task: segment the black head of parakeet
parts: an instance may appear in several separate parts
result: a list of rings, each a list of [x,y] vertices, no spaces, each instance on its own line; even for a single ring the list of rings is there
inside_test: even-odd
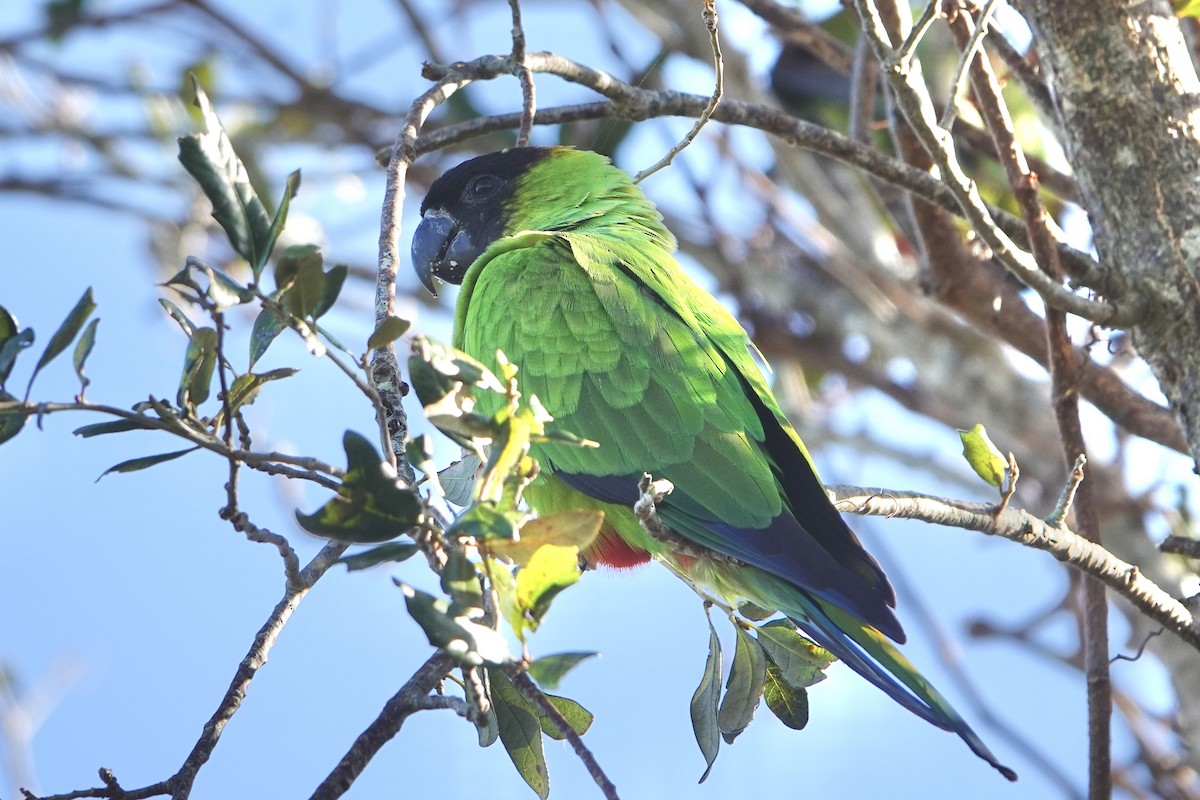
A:
[[[510,215],[507,206],[512,200],[517,179],[533,164],[552,152],[550,148],[528,147],[492,153],[469,160],[446,172],[433,183],[421,207],[422,221],[414,233],[411,252],[414,269],[422,283],[430,292],[437,294],[433,277],[452,284],[460,284],[470,265],[496,239],[503,235]]]

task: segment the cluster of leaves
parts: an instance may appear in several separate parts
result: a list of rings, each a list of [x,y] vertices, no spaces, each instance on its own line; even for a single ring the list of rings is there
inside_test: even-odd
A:
[[[769,710],[787,727],[799,731],[807,725],[809,717],[807,687],[824,679],[826,670],[834,660],[832,654],[803,637],[789,620],[781,619],[755,624],[730,613],[736,635],[734,658],[725,685],[725,693],[721,694],[722,655],[720,641],[710,616],[709,651],[702,679],[691,700],[690,713],[696,739],[707,762],[701,783],[710,775],[723,738],[729,745],[748,727],[760,702],[765,699]],[[771,615],[768,611],[744,602],[738,610],[741,616],[761,620]]]
[[[18,398],[7,391],[5,387],[19,355],[34,343],[36,335],[32,327],[21,328],[15,316],[0,305],[0,404],[17,404]],[[27,404],[36,378],[43,368],[63,352],[76,337],[96,307],[90,287],[68,314],[51,338],[30,375],[22,404]],[[80,383],[79,399],[83,397],[86,388],[90,381],[84,374],[84,367],[94,345],[99,318],[88,324],[74,351],[74,367]],[[10,440],[23,429],[30,414],[13,407],[0,409],[0,443]]]
[[[230,450],[232,422],[238,420],[244,450],[249,444],[249,433],[241,424],[240,411],[254,401],[265,384],[295,375],[298,370],[289,368],[257,373],[252,368],[281,331],[289,326],[303,336],[314,354],[326,352],[326,342],[346,353],[350,352],[316,324],[318,319],[334,305],[348,271],[341,265],[326,271],[316,246],[291,247],[275,261],[275,290],[265,295],[259,283],[286,221],[289,204],[301,183],[298,171],[289,176],[284,195],[273,217],[252,187],[244,167],[204,93],[196,87],[196,102],[204,131],[179,139],[179,159],[213,204],[213,214],[234,249],[250,265],[251,279],[245,284],[193,257],[166,285],[206,316],[211,324],[198,324],[174,302],[164,298],[159,301],[184,332],[188,341],[174,403],[152,397],[133,406],[131,412],[104,408],[120,418],[79,428],[74,433],[84,437],[140,430],[163,430],[190,441],[193,447],[124,461],[104,472],[128,472],[154,466],[203,448]],[[6,404],[0,414],[0,443],[18,434],[29,417],[45,409],[28,403],[32,385],[40,370],[78,338],[73,357],[81,387],[75,403],[84,408],[84,391],[90,382],[83,367],[94,346],[98,319],[85,324],[96,306],[89,288],[56,331],[33,370],[22,402],[3,388],[21,351],[34,343],[33,329],[20,329],[13,315],[0,307],[0,403]],[[247,370],[238,371],[227,357],[223,345],[226,310],[256,301],[262,306],[251,336]],[[209,418],[199,408],[211,398],[213,383],[219,374],[223,388],[219,410]]]
[[[480,745],[501,741],[524,780],[542,797],[548,796],[549,783],[542,736],[561,739],[568,735],[544,709],[519,690],[510,675],[525,670],[544,688],[552,690],[568,671],[594,652],[561,653],[534,660],[513,655],[502,622],[523,646],[545,617],[554,598],[580,578],[580,553],[597,537],[604,515],[593,511],[576,511],[534,518],[521,504],[523,489],[537,476],[538,464],[529,454],[530,444],[551,440],[587,447],[593,444],[546,427],[552,420],[535,397],[522,398],[517,386],[516,369],[500,355],[500,377],[472,357],[422,337],[414,337],[409,362],[410,381],[431,423],[465,450],[463,460],[439,474],[429,453],[431,445],[424,435],[408,442],[409,460],[426,475],[432,494],[464,507],[447,525],[438,526],[427,516],[411,542],[390,542],[344,560],[353,569],[403,559],[423,549],[440,574],[441,597],[400,582],[408,610],[433,645],[456,657],[467,673],[481,676],[482,698],[466,697],[477,704]],[[585,733],[593,715],[571,698],[542,695],[575,734]],[[443,485],[442,478],[455,481],[450,492]]]

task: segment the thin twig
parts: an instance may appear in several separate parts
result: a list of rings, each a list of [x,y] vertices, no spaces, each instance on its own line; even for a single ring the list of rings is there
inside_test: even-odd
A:
[[[312,794],[311,800],[334,800],[345,793],[380,749],[397,734],[407,719],[414,713],[434,706],[429,693],[450,674],[457,664],[454,658],[445,652],[439,651],[431,656],[387,702],[376,718],[355,740],[344,756]]]
[[[715,75],[713,92],[708,103],[697,119],[692,128],[682,140],[670,149],[666,155],[656,163],[634,175],[634,183],[638,183],[652,174],[669,165],[678,154],[695,140],[700,131],[712,116],[721,100],[724,89],[724,67],[719,38],[718,22],[715,0],[704,0],[703,19],[710,38],[710,44],[713,54]]]
[[[896,64],[906,69],[908,64],[914,55],[917,47],[938,16],[938,10],[942,0],[930,0],[921,15],[913,25],[909,35],[896,51],[894,57]]]
[[[1071,469],[1066,482],[1053,511],[1046,519],[1049,524],[1058,525],[1065,523],[1067,517],[1074,503],[1076,495],[1085,476],[1084,468],[1087,460],[1086,455],[1081,453],[1077,457]]]
[[[1002,490],[1001,501],[995,513],[998,517],[1009,506],[1010,502],[1016,491],[1020,476],[1020,467],[1013,453],[1010,450],[1007,454],[1007,484]]]
[[[169,779],[136,790],[127,790],[116,796],[110,786],[45,797],[40,800],[72,800],[89,797],[119,798],[123,800],[136,800],[169,794],[173,800],[187,800],[199,770],[209,759],[226,725],[239,708],[256,673],[266,663],[268,654],[283,627],[303,597],[346,549],[345,544],[331,543],[324,547],[300,573],[300,579],[295,585],[289,584],[282,598],[258,632],[250,649],[240,664],[230,685],[215,712],[205,725],[199,739],[178,771]]]
[[[516,147],[528,147],[534,120],[536,105],[536,91],[532,72],[526,63],[526,40],[521,18],[519,0],[509,0],[512,22],[511,38],[513,46],[511,58],[513,71],[520,81],[523,96],[521,121],[516,141]]]
[[[600,789],[606,800],[619,800],[619,796],[615,787],[580,736],[532,680],[524,669],[518,665],[505,670],[517,689],[526,700],[535,706],[539,713],[549,718],[563,735]]]
[[[1200,539],[1176,535],[1170,535],[1159,546],[1159,550],[1165,553],[1178,554],[1194,559],[1200,559]]]
[[[866,144],[871,143],[873,133],[874,111],[877,97],[878,73],[876,63],[871,54],[869,42],[860,34],[856,43],[851,74],[849,107],[850,113],[848,132],[851,139]]]
[[[990,19],[998,0],[986,0],[972,33],[961,53],[954,72],[947,104],[939,123],[943,129],[950,130],[957,115],[958,104],[962,95],[965,91],[969,67],[975,56],[980,50],[984,38],[988,33]]]
[[[1152,631],[1145,636],[1135,652],[1133,656],[1129,656],[1119,652],[1110,659],[1110,664],[1120,661],[1136,662],[1141,658],[1151,640],[1165,632],[1165,628],[1160,627]]]

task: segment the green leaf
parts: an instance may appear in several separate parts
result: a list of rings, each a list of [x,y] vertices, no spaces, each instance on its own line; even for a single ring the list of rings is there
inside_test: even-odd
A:
[[[598,510],[572,510],[530,520],[521,527],[518,536],[505,539],[489,539],[484,543],[492,553],[511,559],[516,564],[527,565],[542,546],[549,545],[572,547],[578,551],[586,549],[595,539],[603,523],[604,513]]]
[[[423,630],[430,644],[441,649],[465,664],[476,666],[485,664],[502,666],[513,662],[505,637],[492,629],[474,622],[464,616],[454,615],[447,601],[396,580],[404,595],[408,612]]]
[[[576,734],[583,735],[589,729],[594,719],[594,715],[576,701],[560,696],[545,694],[546,698],[564,718],[568,725]],[[543,733],[553,739],[561,741],[567,738],[549,716],[539,713],[538,718]]]
[[[193,77],[195,104],[200,110],[204,131],[179,138],[179,160],[197,182],[213,206],[213,216],[225,232],[233,249],[250,262],[256,281],[266,263],[272,236],[272,224],[264,206],[252,187],[246,168],[234,149],[206,95]]]
[[[286,321],[270,309],[264,307],[257,316],[253,325],[250,340],[250,353],[249,368],[253,368],[254,364],[260,359],[274,340],[287,326]]]
[[[422,336],[417,336],[412,339],[409,366],[411,383],[422,405],[426,407],[436,405],[465,386],[476,386],[501,393],[507,392],[504,386],[481,362],[462,352],[439,344]]]
[[[50,0],[43,8],[48,25],[48,36],[51,41],[57,43],[61,41],[66,34],[83,20],[85,0]]]
[[[263,373],[244,373],[236,378],[229,387],[228,407],[231,413],[235,412],[239,409],[253,403],[264,386],[270,382],[287,378],[296,374],[300,370],[293,368],[280,368]],[[223,407],[214,418],[214,422],[218,427],[223,423],[225,411]]]
[[[32,328],[26,328],[18,333],[5,337],[0,344],[0,386],[4,385],[8,378],[15,363],[16,358],[22,350],[31,346],[35,339],[35,334]]]
[[[96,307],[92,295],[92,289],[89,287],[52,336],[36,365],[30,378],[26,391],[26,397],[28,397],[34,381],[40,370],[66,349],[75,338],[92,312]]]
[[[758,641],[773,664],[779,668],[782,679],[799,690],[812,685],[826,678],[825,671],[834,660],[833,655],[801,635],[789,621],[778,620],[759,627]]]
[[[221,310],[250,302],[255,299],[254,293],[227,275],[210,267],[205,267],[204,270],[209,279],[207,294],[214,304],[217,310]]]
[[[414,542],[390,542],[356,554],[339,558],[336,563],[344,563],[350,571],[362,570],[385,563],[403,562],[421,550]]]
[[[310,244],[289,246],[277,261],[274,275],[281,302],[286,309],[295,316],[303,319],[311,317],[321,301],[325,288],[326,277],[323,268],[323,257],[318,246]]]
[[[963,455],[974,471],[986,482],[998,488],[1003,486],[1008,470],[1008,461],[990,439],[982,423],[978,423],[969,430],[958,430],[963,446]]]
[[[173,460],[200,449],[196,446],[187,449],[161,454],[132,459],[121,462],[106,470],[97,478],[97,482],[105,476],[111,473],[126,473],[145,469]]]
[[[707,766],[699,782],[703,783],[710,773],[719,751],[720,741],[720,731],[718,723],[718,711],[720,695],[721,659],[721,648],[718,636],[710,618],[709,623],[710,630],[709,651],[702,679],[690,702],[690,716],[695,736],[701,751],[707,762]]]
[[[186,335],[190,338],[194,335],[197,329],[195,325],[178,306],[168,299],[160,298],[159,303],[183,330]]]
[[[546,544],[538,549],[516,576],[516,603],[524,617],[524,624],[530,630],[536,630],[555,596],[580,578],[579,551],[577,547]]]
[[[488,423],[494,432],[491,438],[488,453],[488,460],[476,489],[479,499],[500,503],[508,495],[508,502],[516,503],[514,479],[523,476],[530,478],[534,476],[534,463],[527,455],[533,435],[543,430],[544,421],[533,408],[526,404],[517,409],[515,415],[503,412]]]
[[[331,346],[356,359],[359,355],[353,352],[343,344],[325,328],[314,323],[315,330],[328,341]]]
[[[486,573],[490,578],[492,586],[496,592],[500,613],[515,632],[523,631],[523,616],[516,604],[516,583],[511,568],[493,559],[488,559],[484,562],[491,567]]]
[[[318,536],[358,544],[374,544],[394,538],[412,527],[422,512],[423,504],[413,491],[400,485],[392,467],[382,460],[373,446],[364,436],[347,430],[342,441],[347,455],[348,468],[337,495],[311,516],[296,511],[296,518],[303,529]]]
[[[1174,5],[1175,13],[1177,17],[1200,17],[1200,0],[1175,0]]]
[[[96,331],[99,321],[98,317],[90,322],[76,345],[73,356],[73,361],[76,373],[81,383],[81,396],[90,382],[83,372],[86,362],[94,346]]]
[[[9,338],[16,335],[19,330],[19,326],[16,320],[9,311],[0,305],[0,345]]]
[[[520,694],[507,675],[500,670],[489,670],[492,692],[492,702],[496,715],[500,739],[518,772],[531,788],[544,800],[549,795],[549,777],[541,737],[542,729],[537,716],[530,705]]]
[[[22,430],[28,419],[28,415],[21,412],[0,412],[0,444],[12,439]],[[0,388],[0,403],[15,402],[17,398]]]
[[[541,657],[529,664],[527,670],[531,677],[542,687],[546,689],[556,689],[565,675],[586,659],[599,655],[596,651],[585,651],[583,652],[565,652]]]
[[[757,621],[764,620],[774,615],[776,612],[762,607],[748,601],[744,601],[738,604],[738,612],[747,619]]]
[[[438,473],[440,480],[445,491],[446,498],[449,502],[459,506],[466,506],[470,504],[476,483],[476,477],[483,463],[477,454],[465,452],[462,458]]]
[[[285,226],[291,200],[296,196],[301,182],[301,172],[298,168],[289,175],[286,182],[284,194],[280,202],[263,246],[263,263],[264,266]],[[260,271],[256,271],[255,275],[256,281]]]
[[[809,707],[806,689],[793,686],[784,678],[779,668],[770,663],[767,670],[767,678],[763,695],[769,710],[786,726],[795,730],[801,730],[807,725],[809,718]]]
[[[92,424],[75,429],[72,434],[85,438],[90,438],[94,436],[116,433],[134,430],[150,430],[151,426],[129,419],[120,419],[112,421]]]
[[[486,713],[486,717],[483,725],[477,725],[477,731],[479,746],[483,748],[489,747],[498,740],[499,734],[497,718],[495,710],[489,701]],[[478,673],[484,684],[487,697],[491,698],[490,679],[487,670],[479,670]]]
[[[411,326],[411,322],[395,316],[388,316],[379,324],[369,338],[367,344],[368,350],[380,349],[404,335]]]
[[[197,328],[191,339],[185,354],[185,361],[177,395],[177,404],[181,407],[198,406],[207,400],[210,394],[213,375],[217,364],[217,331],[210,327]]]
[[[453,599],[452,608],[469,616],[475,616],[482,613],[483,603],[482,590],[474,564],[468,560],[464,547],[450,547],[447,552],[447,560],[440,577],[440,584],[443,592]]]
[[[333,307],[348,275],[348,267],[344,265],[336,265],[325,274],[322,294],[313,312],[313,318],[318,319]],[[340,349],[346,349],[334,342]],[[328,338],[328,333],[323,332]]]
[[[750,723],[761,699],[766,680],[767,666],[766,654],[756,639],[739,626],[735,626],[736,640],[734,660],[727,680],[725,694],[718,711],[718,725],[725,741],[730,744]]]
[[[422,434],[418,436],[410,438],[405,446],[405,455],[413,466],[425,472],[424,468],[432,466],[432,457],[429,445],[430,445],[428,434]]]
[[[511,538],[517,534],[519,521],[523,515],[518,512],[499,511],[492,503],[475,503],[455,519],[446,532],[446,537],[466,537],[478,539],[499,540]]]
[[[463,447],[474,450],[479,444],[489,442],[496,433],[496,426],[490,418],[472,413],[474,389],[480,386],[500,392],[505,390],[495,376],[477,361],[459,352],[419,336],[412,339],[409,366],[410,383],[425,409],[427,419],[440,430]]]

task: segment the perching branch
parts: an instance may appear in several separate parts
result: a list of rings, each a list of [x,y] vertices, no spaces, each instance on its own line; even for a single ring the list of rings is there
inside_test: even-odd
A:
[[[1142,574],[1136,566],[1123,561],[1102,547],[1086,540],[1064,525],[1053,525],[1027,511],[1010,507],[996,518],[994,505],[946,499],[920,493],[831,484],[826,489],[841,511],[874,516],[907,518],[999,536],[1021,544],[1048,552],[1058,560],[1102,581],[1108,588],[1125,598],[1148,617],[1158,622],[1200,651],[1200,623],[1186,606]]]

